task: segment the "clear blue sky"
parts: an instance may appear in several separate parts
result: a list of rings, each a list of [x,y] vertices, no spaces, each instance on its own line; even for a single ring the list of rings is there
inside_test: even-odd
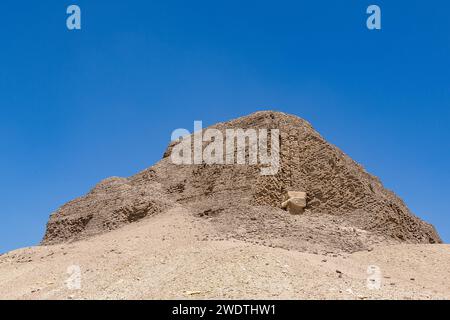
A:
[[[100,180],[110,176],[129,176],[155,163],[161,157],[175,127],[192,128],[194,120],[202,120],[207,125],[237,117],[262,109],[276,109],[306,118],[327,139],[342,149],[403,198],[414,213],[435,225],[445,241],[450,241],[449,196],[450,164],[450,3],[446,1],[368,1],[362,0],[324,1],[234,1],[176,1],[172,0],[148,1],[59,0],[29,1],[3,0],[0,6],[0,205],[0,252],[38,243],[43,235],[49,214],[67,201],[84,194]],[[366,7],[376,3],[382,8],[382,31],[370,31],[365,27]],[[66,7],[77,3],[82,9],[82,31],[68,31],[66,27]]]

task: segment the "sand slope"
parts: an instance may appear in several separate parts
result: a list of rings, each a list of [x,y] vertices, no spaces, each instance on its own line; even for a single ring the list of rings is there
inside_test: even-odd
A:
[[[221,240],[212,222],[195,218],[193,214],[179,205],[162,214],[157,214],[114,231],[77,242],[58,245],[27,248],[14,251],[0,256],[0,299],[179,299],[233,298],[320,299],[450,299],[450,246],[437,244],[406,244],[378,247],[371,251],[322,255],[265,246],[235,239]],[[81,290],[69,290],[65,282],[70,276],[66,269],[72,265],[79,265],[81,270]],[[367,289],[368,265],[376,265],[381,272],[381,288],[372,290]]]

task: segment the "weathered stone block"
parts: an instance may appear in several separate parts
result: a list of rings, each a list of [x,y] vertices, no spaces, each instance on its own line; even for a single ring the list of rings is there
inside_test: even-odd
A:
[[[283,209],[287,209],[291,214],[302,214],[307,204],[306,199],[307,195],[306,192],[292,191],[288,191],[285,197],[286,200],[282,203],[282,207]]]

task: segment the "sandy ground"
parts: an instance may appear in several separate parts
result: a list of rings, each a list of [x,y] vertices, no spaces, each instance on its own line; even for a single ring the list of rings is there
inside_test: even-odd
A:
[[[235,240],[215,240],[214,229],[207,220],[195,218],[179,206],[168,212],[131,224],[112,232],[94,237],[88,240],[60,245],[26,248],[17,250],[0,256],[0,299],[243,299],[450,299],[450,245],[398,245],[377,247],[373,250],[344,255],[326,256],[276,248]]]

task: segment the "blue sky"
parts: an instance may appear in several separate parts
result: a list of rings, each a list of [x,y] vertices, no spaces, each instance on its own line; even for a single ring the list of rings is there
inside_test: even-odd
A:
[[[265,109],[274,109],[295,114],[308,120],[325,138],[339,147],[403,198],[414,214],[434,224],[445,241],[450,241],[449,196],[450,130],[450,3],[446,1],[366,1],[362,0],[318,1],[174,1],[101,1],[73,0],[19,1],[3,0],[0,9],[0,178],[0,252],[38,243],[42,237],[49,214],[67,201],[84,194],[100,180],[110,176],[129,176],[155,163],[162,155],[174,129],[180,127],[192,129],[194,119],[208,125]],[[382,31],[369,31],[366,27],[366,7],[377,3],[382,9]],[[66,8],[71,4],[80,5],[82,12],[82,31],[69,31],[66,27]]]

